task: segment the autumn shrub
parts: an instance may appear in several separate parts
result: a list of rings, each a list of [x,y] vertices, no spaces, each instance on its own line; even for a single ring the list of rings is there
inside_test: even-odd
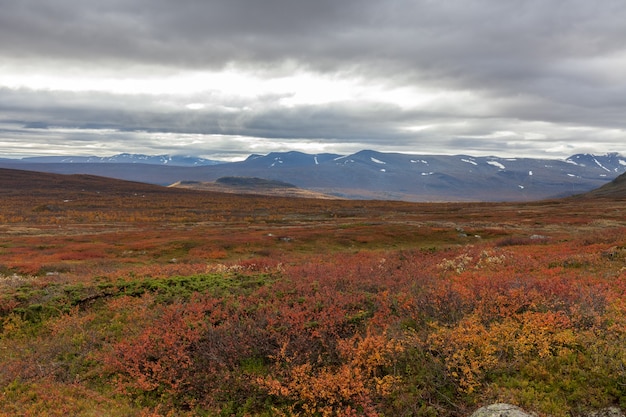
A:
[[[404,350],[402,343],[383,334],[373,334],[369,333],[363,337],[356,335],[349,339],[343,339],[338,342],[341,361],[336,365],[325,364],[321,361],[293,364],[293,357],[288,356],[285,345],[273,358],[275,362],[268,375],[257,378],[257,383],[270,395],[277,398],[279,404],[285,404],[281,410],[287,410],[290,415],[350,416],[354,415],[375,416],[380,415],[374,405],[390,395],[400,383],[399,371],[396,367],[397,355]]]
[[[605,214],[588,204],[582,216],[566,203],[526,206],[457,204],[419,205],[384,202],[331,202],[276,200],[221,198],[140,199],[128,203],[118,196],[96,201],[74,202],[61,212],[31,210],[50,203],[38,195],[18,208],[6,207],[3,218],[32,217],[32,225],[3,225],[15,233],[0,245],[3,278],[0,283],[0,413],[34,415],[98,415],[347,416],[466,416],[479,405],[500,400],[515,403],[541,415],[566,416],[612,405],[625,407],[626,361],[626,269],[623,254],[626,243],[623,226],[623,205],[614,205]],[[251,204],[262,204],[263,209],[250,214]],[[106,211],[107,204],[119,204],[118,211]]]
[[[140,415],[142,410],[122,400],[108,397],[96,391],[86,388],[80,384],[61,384],[50,378],[44,378],[31,382],[23,382],[16,380],[5,386],[0,397],[0,417],[7,417],[21,416],[26,417],[54,417],[104,415],[114,417],[126,417],[130,415]]]
[[[234,299],[222,300],[216,298],[198,296],[184,302],[178,302],[155,308],[156,321],[134,336],[125,338],[115,343],[111,352],[105,356],[105,361],[115,376],[118,390],[132,395],[148,406],[162,403],[172,407],[214,409],[218,404],[236,400],[245,402],[246,398],[242,391],[249,395],[255,389],[246,385],[242,365],[254,358],[267,354],[261,342],[263,335],[258,332],[252,319],[245,314]]]
[[[115,371],[122,371],[117,378],[120,389],[124,391],[131,390],[155,393],[157,399],[162,395],[179,393],[189,388],[190,377],[189,373],[192,363],[189,351],[190,346],[199,340],[206,324],[203,319],[204,310],[198,305],[184,307],[179,304],[172,304],[162,309],[158,316],[158,321],[134,338],[120,341],[115,346],[113,354],[107,358],[109,366]]]

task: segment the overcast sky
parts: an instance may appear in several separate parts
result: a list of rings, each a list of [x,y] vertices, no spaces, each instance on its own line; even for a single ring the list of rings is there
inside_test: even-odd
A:
[[[312,153],[331,152],[345,154],[367,149],[391,152],[547,157],[562,158],[580,152],[626,152],[626,1],[614,0],[311,0],[0,0],[0,157],[59,154],[104,156],[124,152],[154,154],[192,154],[217,159],[241,159],[251,153],[296,150]]]

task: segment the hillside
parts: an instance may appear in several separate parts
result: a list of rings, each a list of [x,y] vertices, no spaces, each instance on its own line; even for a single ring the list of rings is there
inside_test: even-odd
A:
[[[622,174],[610,182],[597,189],[593,190],[588,193],[584,194],[583,197],[594,198],[601,198],[622,199],[626,199],[626,174]]]
[[[103,192],[126,193],[135,193],[139,192],[146,193],[162,192],[165,187],[139,182],[120,180],[93,175],[81,174],[71,174],[67,175],[15,169],[0,168],[0,193],[4,196],[15,195],[13,196],[36,195],[66,196],[73,193],[96,193]]]

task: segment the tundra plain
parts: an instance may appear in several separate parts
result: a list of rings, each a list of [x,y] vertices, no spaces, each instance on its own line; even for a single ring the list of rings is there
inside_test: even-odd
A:
[[[0,184],[0,416],[466,416],[481,405],[497,402],[513,403],[541,416],[571,416],[610,406],[626,408],[626,199],[608,195],[522,203],[421,203],[268,197],[161,187],[89,176],[46,174],[3,169]]]

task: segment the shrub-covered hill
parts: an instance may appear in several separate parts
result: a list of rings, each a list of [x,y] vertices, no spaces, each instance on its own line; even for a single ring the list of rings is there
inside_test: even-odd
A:
[[[604,185],[601,187],[583,195],[584,197],[597,198],[605,198],[626,199],[626,174],[622,174],[613,180],[609,183]]]
[[[101,192],[105,191],[128,192],[161,192],[165,187],[130,181],[119,180],[92,175],[80,174],[74,174],[70,175],[47,173],[14,169],[8,169],[0,168],[0,189],[3,195],[24,196],[31,194],[46,195],[58,195],[64,191]]]

